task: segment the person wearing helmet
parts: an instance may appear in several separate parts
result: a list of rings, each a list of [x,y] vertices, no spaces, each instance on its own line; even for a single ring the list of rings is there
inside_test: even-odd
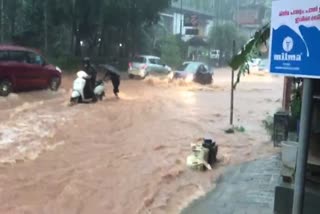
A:
[[[91,98],[95,99],[94,90],[96,82],[96,78],[97,74],[96,69],[91,65],[91,61],[89,57],[85,57],[83,60],[83,64],[84,70],[89,76],[87,83],[84,90],[85,92],[85,97],[87,98]]]

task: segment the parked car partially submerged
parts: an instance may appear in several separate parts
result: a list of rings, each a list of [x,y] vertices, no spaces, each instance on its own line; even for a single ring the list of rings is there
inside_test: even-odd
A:
[[[18,46],[6,45],[0,45],[0,96],[7,96],[13,91],[21,91],[39,89],[43,89],[48,88],[54,91],[58,90],[61,83],[61,69],[53,65],[47,63],[45,59],[38,51]]]
[[[160,76],[167,75],[171,72],[171,68],[169,66],[162,62],[160,58],[155,56],[140,55],[140,56],[133,57],[135,58],[129,63],[129,70],[128,68],[129,78],[133,79],[131,78],[137,77],[144,78],[149,75]]]
[[[204,63],[200,62],[184,62],[181,67],[177,71],[173,73],[173,79],[182,79],[186,81],[187,82],[191,82],[193,81],[202,84],[211,84],[213,81],[213,74],[214,76],[213,70],[210,70],[209,66]]]

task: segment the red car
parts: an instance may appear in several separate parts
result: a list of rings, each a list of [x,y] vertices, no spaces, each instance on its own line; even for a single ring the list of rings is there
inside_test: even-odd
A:
[[[0,96],[7,96],[13,91],[17,92],[22,91],[38,89],[43,89],[48,88],[54,91],[57,91],[61,83],[61,69],[57,67],[47,63],[44,57],[37,51],[27,48],[17,46],[5,45],[0,45]]]

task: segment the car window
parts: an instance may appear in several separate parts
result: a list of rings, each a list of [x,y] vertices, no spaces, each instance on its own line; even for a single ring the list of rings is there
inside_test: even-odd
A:
[[[33,64],[42,65],[44,62],[43,58],[41,58],[43,57],[39,55],[31,52],[30,51],[27,55],[28,61],[29,64]]]
[[[162,61],[160,60],[162,59],[157,59],[157,64],[160,65],[164,65],[166,64]]]
[[[146,59],[143,57],[135,57],[133,60],[133,62],[138,63],[146,63]]]
[[[192,73],[196,73],[199,67],[199,64],[195,63],[192,63],[188,64],[186,68],[183,70],[186,72]]]
[[[149,61],[151,64],[157,64],[156,59],[152,58],[150,58]]]
[[[160,65],[161,65],[161,60],[156,58],[150,58],[149,61],[151,64]]]
[[[178,71],[185,71],[185,70],[189,64],[187,63],[183,64],[178,68]]]
[[[27,56],[26,52],[22,51],[10,51],[9,54],[9,60],[12,61],[17,62],[26,63],[28,62],[27,57]]]
[[[0,61],[8,61],[9,57],[9,55],[7,51],[0,51]]]
[[[205,65],[201,64],[198,69],[198,72],[205,73],[208,71]]]

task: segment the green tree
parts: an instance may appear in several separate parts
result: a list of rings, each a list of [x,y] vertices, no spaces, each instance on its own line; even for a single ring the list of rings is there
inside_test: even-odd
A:
[[[236,42],[237,47],[240,47],[245,44],[245,43],[247,39],[237,28],[233,23],[225,23],[227,24],[223,24],[212,27],[210,34],[209,39],[210,46],[214,49],[217,49],[221,51],[226,57],[228,60],[232,56],[233,44],[233,40],[237,41]]]
[[[234,87],[238,86],[237,85],[240,81],[242,76],[248,73],[249,73],[249,65],[248,63],[254,58],[260,55],[261,54],[260,50],[262,45],[263,46],[267,46],[267,42],[270,36],[270,23],[268,23],[260,29],[256,31],[254,35],[241,49],[237,54],[233,56],[231,61],[229,65],[233,70],[238,71],[237,80],[235,83]]]
[[[183,46],[181,42],[179,37],[175,36],[168,36],[162,40],[160,44],[161,56],[163,61],[167,64],[176,68],[180,65],[182,64],[183,58],[182,52],[183,48]]]
[[[3,6],[0,16],[2,18],[1,37],[4,41],[13,42],[21,45],[44,49],[47,48],[50,55],[68,54],[75,55],[81,55],[81,40],[86,44],[86,50],[89,55],[114,53],[114,49],[120,42],[124,44],[125,52],[135,52],[143,43],[141,36],[143,29],[147,26],[151,26],[157,22],[159,18],[159,12],[170,5],[170,0],[159,0],[155,1],[147,0],[91,0],[93,1],[82,0],[2,0]]]

